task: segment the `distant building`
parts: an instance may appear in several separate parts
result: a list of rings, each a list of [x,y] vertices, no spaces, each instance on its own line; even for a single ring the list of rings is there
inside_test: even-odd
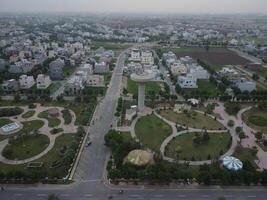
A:
[[[21,75],[19,79],[20,88],[23,89],[28,89],[32,87],[35,83],[33,76]]]
[[[104,62],[99,62],[101,63],[95,63],[94,69],[94,73],[99,74],[105,73],[109,72],[109,65],[108,64]]]
[[[132,49],[131,54],[131,56],[129,60],[133,61],[137,61],[137,62],[141,60],[140,54],[140,50],[138,49]]]
[[[37,84],[37,89],[44,89],[48,88],[51,84],[51,81],[49,76],[43,74],[39,74],[36,80]]]
[[[177,84],[182,88],[198,88],[197,84],[197,80],[192,74],[188,74],[185,76],[178,76],[178,80]]]
[[[15,74],[22,73],[26,73],[30,72],[33,68],[34,67],[32,62],[29,61],[25,59],[20,60],[22,61],[17,62],[13,65],[10,66],[9,71],[11,73],[17,73]]]
[[[195,67],[190,69],[189,72],[191,74],[198,80],[199,79],[209,79],[210,77],[210,75],[207,70],[206,71],[203,67],[199,66],[195,66]]]
[[[64,61],[60,59],[58,59],[56,60],[51,62],[49,66],[49,74],[51,79],[54,80],[60,80],[64,79],[64,74],[63,69],[64,65]]]
[[[79,71],[87,72],[85,73],[88,75],[90,75],[94,73],[93,66],[93,65],[86,63],[87,64],[83,64],[79,69]]]
[[[6,70],[6,63],[4,59],[0,59],[0,72],[2,72]]]
[[[243,78],[237,81],[235,81],[236,88],[237,86],[241,91],[242,92],[246,91],[251,92],[256,90],[256,83],[252,81],[249,81]]]
[[[141,63],[144,64],[152,65],[154,64],[154,60],[153,53],[150,51],[142,51],[141,56]]]
[[[5,93],[11,93],[15,92],[19,90],[19,83],[18,81],[14,79],[9,79],[11,80],[4,81],[3,85],[2,83],[2,88]]]
[[[84,86],[83,79],[79,77],[76,76],[68,80],[64,87],[64,91],[65,95],[70,96],[80,95],[81,94],[83,89],[84,89]]]
[[[185,65],[180,62],[176,62],[172,63],[170,68],[173,75],[176,76],[183,75],[187,73],[187,69]]]
[[[104,76],[100,75],[89,75],[88,77],[87,75],[86,81],[86,85],[91,86],[103,86],[105,85],[104,80]]]

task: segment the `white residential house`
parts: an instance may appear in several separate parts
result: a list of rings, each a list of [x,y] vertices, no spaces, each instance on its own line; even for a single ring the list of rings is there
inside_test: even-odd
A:
[[[189,70],[189,73],[193,75],[197,80],[200,79],[205,79],[203,80],[208,79],[210,78],[210,75],[207,70],[206,71],[203,67],[199,66],[196,66],[192,68]]]
[[[48,88],[51,84],[51,80],[49,76],[43,74],[39,74],[36,80],[37,85],[37,89],[44,89]]]
[[[140,61],[141,60],[140,51],[139,49],[132,49],[131,54],[131,56],[129,60],[134,61]]]
[[[82,91],[84,88],[84,82],[82,78],[77,76],[75,76],[73,77],[67,81],[67,82],[64,87],[64,91],[65,95],[70,96],[80,95]]]
[[[188,74],[185,76],[178,76],[178,80],[177,85],[178,83],[180,87],[183,88],[198,88],[197,81],[197,80],[192,74]]]
[[[87,73],[87,75],[93,74],[94,73],[93,66],[90,64],[86,63],[82,65],[79,69],[79,71],[82,71]]]
[[[21,90],[22,89],[28,89],[32,87],[35,83],[33,76],[21,75],[19,78],[19,82]]]
[[[144,71],[142,65],[140,63],[136,63],[132,62],[130,63],[125,67],[124,68],[124,73],[128,74],[129,75],[133,73],[137,73],[138,74],[143,72]]]
[[[236,88],[237,86],[241,91],[242,92],[246,91],[251,92],[256,90],[256,83],[253,81],[249,81],[244,78],[242,78],[237,81],[235,81]]]
[[[154,60],[153,53],[150,51],[142,51],[141,56],[141,63],[143,64],[152,65],[154,64]]]
[[[108,64],[104,62],[99,62],[101,63],[95,63],[94,69],[94,73],[99,74],[101,74],[109,72],[109,65]]]
[[[104,86],[105,84],[104,80],[104,76],[102,75],[89,75],[88,77],[87,75],[86,81],[86,85],[89,86]]]
[[[15,65],[11,65],[9,69],[9,72],[12,73],[26,73],[30,72],[33,68],[34,67],[32,62],[25,59],[23,59],[20,61],[15,63]]]
[[[187,73],[187,69],[185,65],[180,62],[176,61],[177,62],[172,63],[170,68],[173,75],[176,76],[183,75]]]

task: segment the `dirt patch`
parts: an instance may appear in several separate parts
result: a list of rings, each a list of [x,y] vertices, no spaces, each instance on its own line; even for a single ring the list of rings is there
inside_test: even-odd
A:
[[[175,54],[179,57],[189,56],[195,59],[199,59],[208,62],[209,64],[216,65],[245,65],[250,63],[250,61],[246,59],[239,56],[233,52],[230,51],[226,49],[224,50],[218,51],[200,52],[193,51],[191,52],[178,52]]]

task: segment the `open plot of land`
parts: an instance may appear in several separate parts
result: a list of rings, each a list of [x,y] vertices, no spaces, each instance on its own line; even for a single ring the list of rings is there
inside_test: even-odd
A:
[[[49,143],[49,140],[47,136],[39,134],[35,135],[36,134],[32,135],[28,135],[22,136],[16,139],[11,141],[11,143],[6,146],[3,151],[3,157],[4,155],[7,159],[16,160],[14,159],[20,160],[27,159],[39,154],[40,153],[46,148]]]
[[[156,82],[148,82],[150,83],[146,83],[146,95],[150,95],[155,94],[153,95],[158,95],[161,89],[160,84]],[[128,92],[129,92],[135,95],[138,95],[138,87],[137,83],[136,83],[129,78],[127,80],[127,88]]]
[[[184,114],[186,113],[177,113],[172,110],[160,110],[159,113],[160,115],[168,120],[178,124],[187,126],[193,128],[200,128],[200,129],[204,128],[208,129],[213,130],[223,129],[224,128],[222,124],[208,116],[204,116],[203,114],[195,112],[194,111],[190,113]]]
[[[220,92],[217,88],[216,85],[208,80],[199,80],[197,81],[198,87],[197,89],[183,89],[184,93],[184,95],[189,95],[191,96],[198,95],[198,94],[203,96],[212,97],[218,96]]]
[[[247,125],[254,129],[263,133],[267,134],[267,111],[261,110],[258,108],[253,108],[243,113],[242,118]]]
[[[137,137],[140,141],[143,144],[147,147],[154,151],[159,151],[161,145],[164,139],[171,134],[172,130],[170,126],[154,115],[151,115],[140,118],[136,124],[135,128],[135,132]]]
[[[227,49],[221,48],[210,48],[208,52],[203,48],[177,48],[179,49],[175,49],[176,55],[179,57],[189,56],[195,59],[199,59],[204,61],[212,65],[245,65],[251,62],[247,60],[246,59],[239,56],[235,53]]]
[[[196,144],[193,142],[194,136],[195,138],[195,133],[186,133],[182,135],[177,137],[170,142],[166,148],[166,156],[176,159],[178,155],[180,160],[208,160],[219,157],[221,153],[225,153],[228,149],[229,145],[231,141],[231,136],[227,133],[209,133],[209,135],[210,139],[206,142],[203,144]],[[179,154],[177,151],[177,146],[179,146]]]

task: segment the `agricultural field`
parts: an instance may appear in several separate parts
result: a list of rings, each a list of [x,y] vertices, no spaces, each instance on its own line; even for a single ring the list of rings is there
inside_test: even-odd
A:
[[[180,50],[176,51],[176,55],[179,57],[189,56],[197,60],[198,59],[202,60],[206,62],[211,65],[245,65],[251,62],[248,61],[248,60],[239,56],[235,53],[227,49],[221,48],[210,48],[209,51],[204,50],[206,49],[201,48],[197,48],[185,49],[184,51],[182,47]]]

